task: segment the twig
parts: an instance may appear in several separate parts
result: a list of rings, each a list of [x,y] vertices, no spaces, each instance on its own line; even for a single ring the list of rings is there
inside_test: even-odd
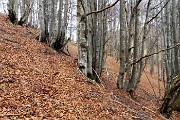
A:
[[[30,65],[30,68],[35,71],[41,74],[43,74],[43,71],[36,67],[32,65]]]
[[[109,82],[109,70],[107,66],[106,71],[107,75],[107,79]]]
[[[96,70],[93,69],[94,72],[98,78],[98,79],[101,84],[101,80],[99,76],[96,71]]]
[[[105,88],[103,84],[102,85],[102,81],[96,71],[93,69],[93,70],[98,78],[99,81],[101,86],[104,88]],[[100,87],[98,83],[96,81],[96,84]]]
[[[152,88],[153,92],[156,97],[157,99],[157,97],[154,90],[153,86],[150,81],[145,71],[146,70],[143,70],[145,74],[147,79],[148,79],[148,81],[150,84]]]
[[[66,50],[68,53],[70,57],[71,55],[69,51],[68,46],[67,44]]]
[[[0,117],[6,117],[17,116],[21,116],[25,114],[0,114]]]
[[[14,83],[16,81],[12,79],[6,79],[1,81],[0,80],[0,84],[7,83]]]
[[[7,39],[9,38],[2,38],[5,40],[11,42],[20,44],[17,42],[18,41]]]
[[[158,114],[156,112],[144,106],[142,106],[142,110],[143,109],[147,110],[154,114]]]

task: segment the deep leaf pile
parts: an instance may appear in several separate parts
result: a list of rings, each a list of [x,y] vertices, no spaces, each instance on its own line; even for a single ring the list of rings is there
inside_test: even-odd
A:
[[[89,80],[78,71],[74,57],[64,55],[63,53],[59,53],[54,50],[43,43],[38,42],[35,38],[38,34],[38,30],[27,27],[23,27],[11,24],[4,15],[0,14],[0,119],[31,119],[36,120],[47,119],[45,120],[54,119],[66,119],[73,120],[77,119],[92,120],[94,119],[99,120],[118,120],[125,119],[123,120],[140,119],[148,120],[155,119],[165,119],[158,112],[157,108],[159,105],[153,95],[138,88],[137,95],[137,101],[131,99],[127,94],[120,90],[116,89],[115,82],[117,74],[113,73],[110,73],[109,80],[106,79],[107,76],[105,71],[102,80],[102,85],[93,84],[89,82]],[[177,114],[172,117],[178,119]]]

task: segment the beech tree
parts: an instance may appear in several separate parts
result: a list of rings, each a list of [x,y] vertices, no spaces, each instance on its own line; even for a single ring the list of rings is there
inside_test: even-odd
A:
[[[63,0],[40,0],[39,3],[39,20],[40,24],[41,34],[40,34],[38,39],[42,42],[44,42],[48,44],[53,48],[57,50],[62,50],[64,47],[66,43],[66,36],[68,16],[67,14],[68,10],[68,1],[66,1],[64,5],[63,3],[65,2]]]
[[[22,25],[27,24],[28,18],[31,11],[31,8],[33,4],[34,3],[30,4],[30,0],[9,0],[8,3],[8,16],[10,20],[12,23]],[[20,11],[21,15],[19,15],[19,9],[21,12]],[[17,18],[20,16],[20,19]]]
[[[90,78],[95,80],[98,82],[100,82],[99,77],[101,75],[104,63],[104,50],[105,46],[104,45],[106,36],[107,26],[107,16],[106,11],[95,14],[91,14],[92,12],[102,8],[105,7],[107,1],[103,0],[96,1],[96,0],[91,1],[87,1],[77,0],[77,14],[78,30],[77,34],[78,38],[78,52],[79,56],[78,61],[78,65],[80,69],[82,72],[83,73]]]
[[[124,0],[120,0],[120,67],[119,74],[117,82],[117,87],[119,88],[123,88],[123,82],[125,71],[125,43],[126,39],[125,41],[126,35],[125,27],[126,29],[125,24],[125,2]]]
[[[165,57],[166,73],[167,79],[165,95],[160,111],[161,113],[166,115],[166,117],[170,117],[172,110],[175,110],[180,111],[180,88],[180,60],[178,59],[179,57],[179,46],[175,47],[172,48],[174,49],[170,49],[172,47],[170,46],[176,46],[179,42],[178,43],[177,37],[180,36],[180,33],[177,34],[177,30],[176,29],[180,27],[180,25],[177,18],[180,17],[175,14],[179,12],[179,7],[175,7],[178,6],[180,4],[179,0],[177,5],[176,0],[169,1],[167,0],[168,3],[165,10],[165,18],[164,18],[166,22],[165,23],[166,28],[164,36],[165,44],[166,49],[169,49],[171,50],[169,50],[165,52]],[[171,19],[168,17],[171,16]],[[168,11],[170,10],[171,12]]]

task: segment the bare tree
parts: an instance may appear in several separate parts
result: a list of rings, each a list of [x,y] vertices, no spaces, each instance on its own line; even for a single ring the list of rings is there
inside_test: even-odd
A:
[[[15,24],[23,25],[27,23],[28,19],[31,9],[32,5],[30,5],[30,0],[9,0],[8,3],[8,16],[11,22]],[[20,20],[19,18],[18,20],[19,12],[20,10],[21,12]]]
[[[126,28],[125,25],[125,2],[124,0],[120,0],[120,67],[119,74],[117,82],[117,87],[119,88],[123,88],[123,82],[125,70],[125,41],[126,35],[125,31],[126,33],[125,28]]]

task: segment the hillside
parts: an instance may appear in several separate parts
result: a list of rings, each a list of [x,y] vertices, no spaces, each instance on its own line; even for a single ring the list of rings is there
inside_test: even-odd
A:
[[[131,99],[127,94],[122,91],[117,89],[115,85],[118,70],[117,65],[112,58],[108,58],[106,65],[109,67],[109,80],[107,80],[106,69],[102,80],[102,85],[93,84],[89,82],[87,78],[80,73],[77,68],[75,59],[76,55],[76,47],[73,43],[69,43],[69,49],[71,56],[66,56],[65,54],[57,52],[43,43],[38,42],[35,38],[38,33],[37,30],[27,27],[23,27],[11,24],[4,15],[0,14],[0,120],[19,119],[45,120],[56,119],[65,119],[74,120],[78,119],[91,120],[151,120],[164,120],[165,118],[158,113],[158,109],[159,105],[151,91],[151,88],[147,80],[141,83],[137,91],[137,101]],[[178,113],[174,113],[171,119],[178,120]],[[141,78],[145,80],[145,77]],[[153,82],[154,85],[157,82]]]

